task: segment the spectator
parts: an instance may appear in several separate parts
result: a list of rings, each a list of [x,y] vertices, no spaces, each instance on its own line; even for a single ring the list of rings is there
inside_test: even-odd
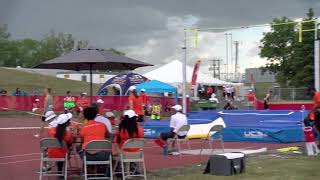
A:
[[[36,98],[32,106],[33,108],[32,107],[32,112],[39,113],[40,113],[40,101],[37,97],[37,100]]]
[[[149,115],[148,110],[150,98],[147,96],[146,91],[145,89],[141,89],[140,94],[140,96],[142,100],[142,105],[144,112],[144,113],[147,117],[148,113]]]
[[[13,93],[12,95],[15,96],[23,96],[23,94],[21,90],[19,89],[21,88],[16,88],[16,89]]]
[[[144,116],[142,103],[142,99],[138,94],[136,90],[135,86],[131,86],[129,89],[129,90],[131,93],[131,94],[128,99],[129,101],[129,109],[134,111],[138,116],[137,121],[139,122],[143,122],[144,120]]]
[[[64,99],[64,103],[65,113],[66,113],[72,110],[72,108],[75,108],[76,107],[75,100],[75,96],[74,98],[71,94],[71,91],[67,91],[66,93],[66,97]]]
[[[319,132],[320,132],[320,92],[318,91],[313,87],[309,87],[308,90],[308,94],[309,94],[313,97],[314,101],[314,103],[313,107],[308,115],[304,120],[305,127],[306,126],[310,126],[312,127]],[[320,140],[318,145],[319,146],[320,144]]]
[[[3,96],[7,95],[7,91],[3,88],[1,88],[0,93],[1,96]]]
[[[217,98],[215,93],[213,93],[212,92],[211,97],[209,100],[210,102],[219,104],[219,102],[218,98]]]
[[[137,120],[138,116],[133,110],[128,110],[124,112],[123,117],[124,115],[123,119],[119,125],[119,130],[115,132],[116,137],[115,138],[115,139],[121,149],[125,141],[129,140],[127,139],[138,138],[143,138],[144,136],[144,132],[143,127],[142,127],[137,124]],[[124,151],[129,152],[134,152],[138,151],[138,149],[128,148],[129,149],[124,149]]]
[[[112,126],[117,125],[119,124],[116,122],[115,116],[113,112],[106,112],[106,114],[105,114],[108,120],[110,121],[111,125],[114,125]]]
[[[104,102],[102,99],[98,99],[96,105],[98,109],[98,115],[103,115],[104,107],[103,108]]]
[[[212,92],[213,94],[213,88],[210,86],[208,86],[207,91],[207,95],[210,99]]]
[[[182,113],[182,106],[180,105],[176,105],[171,108],[175,110],[176,114],[175,114],[171,116],[170,125],[170,131],[168,132],[164,132],[160,134],[160,138],[155,140],[155,143],[159,145],[159,146],[163,148],[163,152],[165,155],[168,154],[168,145],[167,140],[170,138],[174,138],[178,130],[183,126],[188,124],[186,115]],[[179,138],[185,138],[186,134],[183,132],[179,134],[177,134]],[[172,148],[174,148],[174,142],[172,145]]]
[[[95,119],[97,115],[97,108],[93,106],[89,106],[83,110],[83,113],[84,117],[87,121],[83,127],[81,129],[79,134],[82,141],[82,150],[85,150],[86,146],[90,141],[95,140],[102,140],[107,139],[109,135],[106,127],[103,123],[97,122],[93,119]],[[87,153],[86,156],[88,160],[94,160],[92,161],[99,160],[109,160],[109,158],[110,152],[100,151],[99,152],[93,153]],[[85,151],[80,151],[79,153],[81,158],[83,158],[84,152]]]
[[[106,127],[108,132],[106,133],[111,134],[112,132],[112,126],[110,121],[108,120],[110,119],[108,119],[102,115],[103,114],[98,113],[94,120],[97,122],[103,123]],[[97,104],[93,104],[92,106],[96,107],[98,112],[99,112],[99,105]]]
[[[161,116],[161,106],[160,101],[161,100],[157,99],[155,101],[154,99],[151,109],[151,120],[160,120]]]
[[[272,91],[268,91],[264,98],[264,109],[269,109],[269,104],[268,103],[270,99],[270,94],[271,96]]]
[[[81,111],[82,113],[84,109],[88,107],[90,103],[90,99],[88,97],[87,99],[87,94],[86,92],[82,92],[80,95],[80,98],[76,101],[77,109],[78,107],[77,111],[78,115]]]
[[[70,124],[70,119],[72,118],[72,114],[70,113],[66,113],[68,114],[63,114],[59,115],[57,119],[54,122],[56,123],[56,127],[52,126],[54,127],[49,128],[48,136],[54,138],[55,138],[60,142],[61,146],[61,148],[49,148],[48,151],[48,157],[51,158],[64,158],[66,153],[68,153],[68,150],[71,145],[73,140],[72,133],[67,130],[67,128]],[[63,162],[57,162],[57,170],[61,172],[63,168],[64,164]]]
[[[114,95],[118,96],[116,95],[120,95],[120,93],[119,89],[115,86],[111,87],[113,88],[114,94]]]

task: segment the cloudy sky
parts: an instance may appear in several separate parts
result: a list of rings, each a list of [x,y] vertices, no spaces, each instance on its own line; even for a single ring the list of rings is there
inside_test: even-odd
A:
[[[7,24],[13,38],[32,38],[39,39],[51,30],[58,32],[70,33],[79,39],[88,40],[91,46],[102,48],[115,48],[125,52],[128,56],[155,64],[159,64],[182,58],[183,27],[198,27],[202,28],[213,27],[242,26],[267,23],[276,17],[286,16],[292,18],[302,18],[310,7],[314,8],[316,16],[320,16],[320,0],[196,0],[100,0],[0,0],[0,24]],[[203,59],[202,71],[206,73],[210,59],[217,58],[224,60],[223,64],[226,64],[226,39],[225,32],[214,33],[210,32],[199,32],[199,48],[194,48],[193,44],[194,36],[188,32],[188,63],[192,66],[197,59]],[[258,56],[259,51],[258,46],[263,32],[268,31],[268,27],[237,30],[229,30],[228,33],[232,33],[232,40],[240,42],[239,60],[241,72],[248,67],[253,67],[262,65],[266,62]],[[229,64],[234,61],[229,58]]]

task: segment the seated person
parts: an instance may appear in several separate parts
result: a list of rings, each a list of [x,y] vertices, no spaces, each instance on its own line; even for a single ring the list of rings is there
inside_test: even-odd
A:
[[[161,105],[159,100],[154,100],[154,101],[151,108],[151,120],[160,120],[161,116]]]
[[[209,98],[209,100],[210,102],[218,104],[219,102],[218,98],[217,98],[215,93],[213,93],[211,94],[211,98]]]
[[[171,116],[170,125],[170,131],[168,132],[164,132],[160,134],[160,138],[155,140],[156,145],[157,144],[164,149],[164,154],[167,154],[168,149],[168,145],[167,140],[170,138],[174,138],[178,130],[183,126],[188,124],[186,115],[182,113],[182,106],[180,105],[176,105],[171,108],[177,113]],[[178,136],[178,138],[185,138],[186,134],[183,132],[179,133],[181,134],[177,134]],[[171,148],[174,148],[174,143],[172,145],[173,147]]]
[[[108,131],[106,127],[103,123],[97,122],[94,119],[96,118],[98,111],[97,113],[97,108],[93,106],[89,106],[83,110],[83,115],[84,117],[87,121],[81,129],[79,134],[82,141],[82,150],[79,154],[82,159],[84,154],[83,154],[87,144],[91,141],[94,140],[105,140],[109,135]],[[99,152],[87,152],[86,155],[88,160],[94,160],[92,161],[101,160],[108,160],[109,158],[110,153],[108,152],[101,151]]]
[[[110,122],[112,126],[117,125],[119,124],[116,122],[115,116],[113,112],[106,112],[105,117],[106,115],[106,117]]]
[[[36,98],[32,106],[32,112],[37,113],[41,114],[39,113],[41,113],[40,106],[40,101],[37,97],[37,100]]]
[[[67,114],[62,114],[58,116],[58,118],[51,122],[52,127],[50,127],[48,132],[48,136],[53,138],[57,138],[60,143],[62,147],[60,148],[48,148],[48,157],[51,158],[64,158],[66,154],[67,152],[68,154],[68,149],[71,145],[73,140],[72,133],[67,130],[67,128],[70,124],[70,118],[71,120],[73,114],[69,113]],[[57,162],[57,168],[59,172],[61,172],[63,168],[64,163],[62,162]],[[54,121],[54,126],[53,124]],[[65,144],[66,146],[63,145]]]
[[[121,149],[123,145],[128,139],[137,138],[143,138],[144,136],[144,132],[143,127],[142,127],[137,124],[137,120],[138,116],[133,110],[128,110],[124,112],[123,117],[124,115],[123,119],[119,125],[119,130],[115,132],[115,140],[118,144],[120,149]],[[124,151],[129,152],[134,152],[139,151],[138,149],[130,148],[131,149],[127,148],[129,149],[124,149]]]
[[[108,132],[108,134],[112,133],[112,126],[109,120],[110,119],[108,119],[101,114],[99,112],[99,108],[98,104],[94,104],[91,106],[93,106],[98,109],[97,110],[98,113],[94,120],[97,122],[103,123],[106,127]]]

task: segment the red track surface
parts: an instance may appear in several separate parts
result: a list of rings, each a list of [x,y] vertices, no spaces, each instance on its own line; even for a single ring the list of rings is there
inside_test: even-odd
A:
[[[33,179],[37,179],[37,174],[36,172],[39,168],[39,139],[32,136],[38,131],[36,130],[6,130],[0,129],[0,180],[12,180]],[[155,145],[151,140],[148,140],[146,146],[145,153],[147,170],[151,171],[166,168],[170,168],[193,164],[203,162],[207,160],[209,156],[161,156],[162,150]],[[17,127],[32,127],[40,125],[40,119],[26,118],[0,118],[0,128]],[[225,143],[226,148],[257,148],[266,147],[269,149],[276,149],[282,147],[300,145],[298,144],[274,144],[252,143],[239,143],[235,142],[233,143]],[[191,148],[199,148],[201,144],[198,140],[191,140]]]

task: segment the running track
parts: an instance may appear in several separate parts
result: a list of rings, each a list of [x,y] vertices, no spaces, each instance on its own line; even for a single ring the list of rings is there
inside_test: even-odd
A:
[[[40,124],[39,119],[30,117],[26,118],[0,118],[0,180],[10,180],[33,179],[39,178],[36,172],[39,168],[39,160],[40,156],[39,151],[39,139],[32,136],[38,131],[34,129],[30,130],[19,130],[3,129],[10,127],[38,127]],[[165,156],[161,155],[161,150],[154,144],[152,140],[147,140],[145,154],[147,171],[153,171],[165,168],[171,168],[204,162],[208,159],[208,156]],[[226,148],[257,148],[266,147],[270,150],[288,146],[302,145],[300,144],[273,144],[251,143],[225,143]],[[201,144],[200,140],[191,140],[191,148],[195,149],[200,148]]]

